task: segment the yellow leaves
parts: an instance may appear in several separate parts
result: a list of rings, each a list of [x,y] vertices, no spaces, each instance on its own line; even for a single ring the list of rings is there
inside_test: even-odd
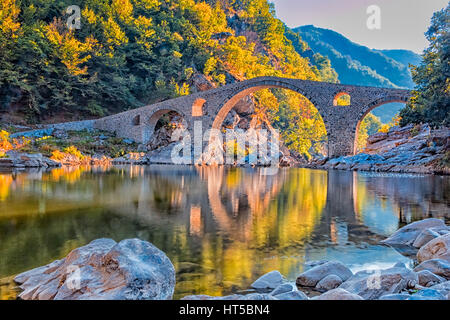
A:
[[[20,27],[20,22],[18,22],[18,18],[20,11],[20,9],[16,3],[16,0],[2,0],[0,3],[0,33],[8,38],[17,38]]]
[[[84,155],[74,146],[72,145],[63,150],[63,152],[56,150],[52,151],[51,159],[57,161],[61,161],[65,159],[67,154],[69,154],[75,156],[77,159],[82,160],[84,159]]]
[[[71,145],[63,150],[64,152],[75,156],[80,160],[81,160],[85,157],[82,154],[75,146]]]
[[[203,72],[206,76],[210,74],[216,68],[217,64],[217,59],[215,57],[211,56],[207,61],[205,64]]]
[[[88,8],[86,8],[82,10],[82,16],[86,19],[89,24],[95,24],[97,22],[97,18],[95,12]]]
[[[111,6],[112,10],[120,17],[120,19],[126,22],[130,22],[132,18],[133,9],[133,5],[131,4],[129,0],[113,0]]]
[[[82,75],[87,74],[87,67],[82,67],[82,64],[88,61],[91,57],[90,53],[97,44],[97,42],[93,37],[88,37],[84,43],[75,38],[74,32],[64,28],[63,24],[60,20],[56,20],[45,28],[47,39],[55,46],[57,54],[63,64],[65,64],[71,74],[76,75]]]
[[[104,34],[107,40],[107,43],[111,45],[119,46],[122,44],[128,43],[128,39],[125,34],[121,29],[119,25],[112,19],[114,18],[109,17],[107,21],[102,21],[102,24],[104,28]]]
[[[52,153],[52,154],[50,158],[51,159],[56,161],[60,161],[64,159],[65,158],[65,154],[62,152],[58,150],[54,150]]]
[[[1,130],[0,133],[0,151],[7,151],[12,149],[13,147],[11,143],[9,141],[9,132],[5,131],[6,130]]]

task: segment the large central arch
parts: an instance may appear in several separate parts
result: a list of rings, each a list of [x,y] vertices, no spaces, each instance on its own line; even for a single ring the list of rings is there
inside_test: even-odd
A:
[[[328,138],[328,127],[324,117],[324,113],[320,111],[321,106],[308,91],[301,87],[294,85],[288,81],[282,81],[285,79],[277,78],[273,79],[256,78],[245,86],[231,92],[224,96],[223,100],[218,104],[213,114],[215,115],[209,128],[213,129],[210,135],[209,142],[212,143],[216,137],[215,136],[221,129],[224,121],[229,113],[240,100],[249,95],[258,91],[266,89],[282,89],[291,91],[299,95],[312,105],[315,110],[319,115],[320,121],[324,124],[327,140]],[[327,143],[325,143],[325,147],[328,153]]]
[[[294,85],[288,81],[290,79],[277,78],[269,79],[265,78],[256,78],[248,81],[247,85],[234,90],[227,94],[217,106],[213,113],[216,115],[212,123],[211,128],[220,130],[221,126],[227,115],[232,109],[238,101],[247,96],[260,90],[275,88],[291,90],[302,95],[310,102],[311,102],[318,111],[325,124],[326,124],[323,112],[321,112],[320,104],[316,101],[308,91],[300,87]]]

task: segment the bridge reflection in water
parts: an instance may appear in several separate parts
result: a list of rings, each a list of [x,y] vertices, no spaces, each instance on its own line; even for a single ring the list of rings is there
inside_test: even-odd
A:
[[[154,166],[148,167],[98,168],[87,167],[55,169],[49,172],[32,172],[0,175],[0,279],[63,257],[72,249],[100,237],[109,237],[119,240],[132,237],[138,237],[150,241],[167,253],[173,262],[177,271],[176,297],[194,293],[221,295],[247,287],[258,276],[275,268],[292,279],[302,270],[305,261],[321,259],[338,259],[357,269],[364,264],[388,265],[405,258],[388,248],[376,245],[379,240],[395,231],[404,223],[430,216],[450,217],[449,204],[450,182],[448,177],[390,175],[302,169],[280,169],[275,176],[260,175],[259,169],[212,167],[189,167]],[[0,296],[11,297],[11,286],[0,285]]]

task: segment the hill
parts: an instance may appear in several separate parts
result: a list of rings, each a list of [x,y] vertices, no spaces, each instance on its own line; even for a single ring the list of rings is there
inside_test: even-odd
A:
[[[293,31],[298,33],[304,41],[308,44],[308,48],[300,47],[295,48],[301,53],[311,57],[318,53],[328,58],[331,62],[331,66],[335,69],[338,74],[338,78],[341,83],[359,85],[412,89],[414,86],[409,68],[409,64],[417,65],[421,59],[419,55],[407,50],[376,50],[354,43],[342,35],[332,30],[320,28],[310,25],[293,28]],[[389,104],[376,109],[372,112],[377,116],[385,123],[389,122],[392,118],[403,106],[402,104]]]

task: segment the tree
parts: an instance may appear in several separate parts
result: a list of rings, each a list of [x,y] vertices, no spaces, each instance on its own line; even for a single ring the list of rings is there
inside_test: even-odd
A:
[[[432,18],[431,25],[425,35],[431,45],[424,52],[422,56],[422,61],[420,65],[412,68],[412,75],[416,86],[412,97],[400,114],[402,119],[400,123],[403,126],[409,123],[428,123],[434,127],[450,125],[450,35],[449,31],[450,11],[450,4],[444,9],[435,13]]]

